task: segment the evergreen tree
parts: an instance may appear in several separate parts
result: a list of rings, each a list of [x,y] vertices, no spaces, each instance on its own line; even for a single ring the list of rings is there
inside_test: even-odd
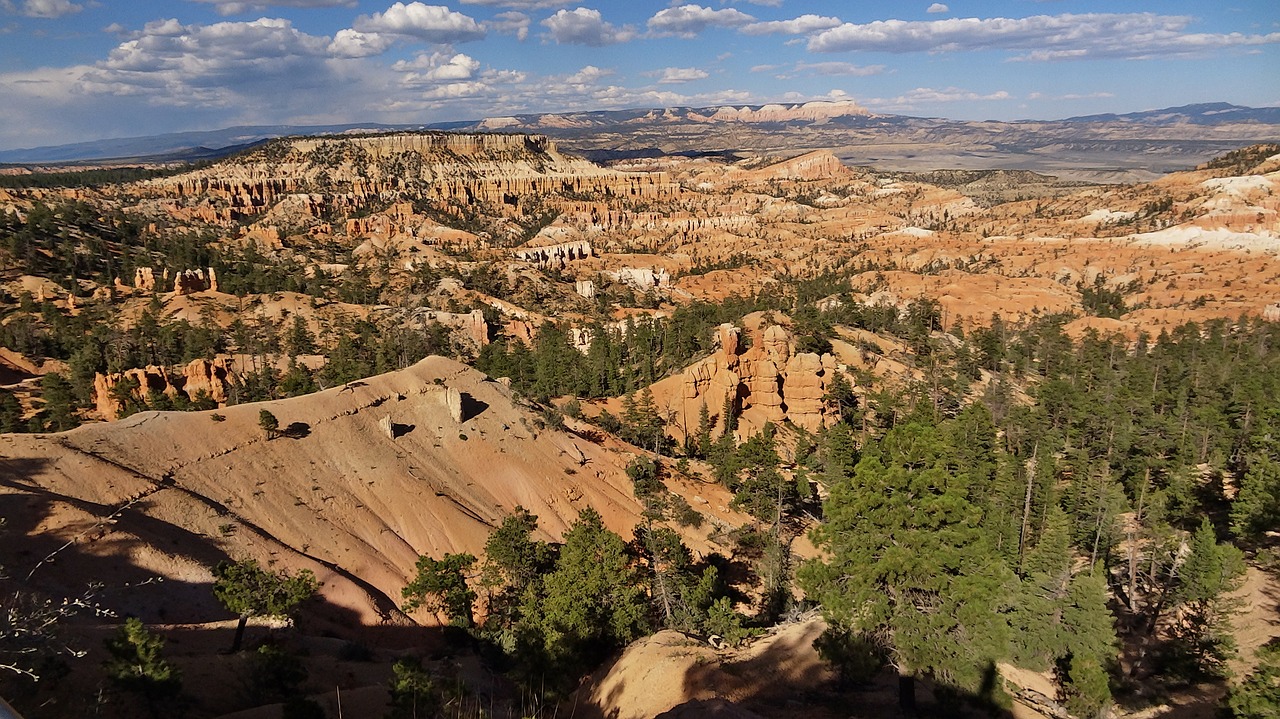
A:
[[[836,371],[827,387],[827,390],[823,398],[824,402],[835,410],[838,421],[853,426],[859,424],[861,417],[860,401],[855,393],[853,386],[843,372]]]
[[[889,657],[900,673],[900,702],[908,712],[914,708],[914,677],[924,673],[959,688],[977,690],[986,666],[1006,654],[1006,631],[1000,617],[1013,578],[991,555],[977,526],[982,512],[969,501],[970,479],[966,473],[952,473],[947,466],[948,449],[935,428],[911,423],[891,430],[883,439],[866,450],[851,479],[831,487],[824,511],[828,521],[814,530],[813,539],[829,558],[809,561],[801,567],[800,581],[808,596],[819,601],[830,624],[853,632],[884,637]]]
[[[318,584],[313,573],[305,569],[293,575],[283,571],[274,573],[261,568],[256,560],[244,560],[236,562],[222,562],[214,567],[214,594],[222,605],[239,617],[231,651],[236,652],[240,650],[247,621],[251,617],[277,617],[290,619],[301,604],[317,592]]]
[[[114,636],[104,641],[109,655],[103,666],[109,680],[119,688],[136,693],[145,700],[154,715],[157,701],[175,698],[181,689],[181,673],[161,656],[165,642],[163,638],[146,630],[142,622],[136,618],[129,618]]]
[[[1259,539],[1264,532],[1280,527],[1280,463],[1275,456],[1259,452],[1250,460],[1248,469],[1240,483],[1239,490],[1231,508],[1231,527],[1234,534],[1243,539]]]
[[[1115,658],[1116,642],[1113,617],[1107,606],[1107,587],[1100,568],[1093,572],[1079,575],[1072,580],[1065,601],[1060,610],[1049,616],[1060,616],[1066,637],[1066,654],[1059,658],[1058,663],[1062,697],[1069,711],[1081,719],[1104,716],[1111,698],[1107,668]]]
[[[279,422],[275,415],[268,410],[262,409],[259,413],[259,426],[265,433],[268,440],[274,439],[278,435],[279,427]]]
[[[543,665],[543,670],[557,668],[556,675],[566,678],[576,676],[575,671],[595,664],[609,652],[628,643],[647,629],[647,601],[622,538],[605,528],[599,512],[587,507],[565,535],[556,568],[542,580],[543,595],[535,597],[526,591],[526,606],[521,611],[524,633],[535,637],[540,651],[549,663]]]
[[[693,456],[704,460],[711,454],[712,436],[711,432],[712,426],[709,410],[704,399],[699,408],[698,424],[691,447]]]
[[[26,427],[23,421],[23,410],[21,404],[11,391],[0,389],[0,433],[8,433],[24,431]]]
[[[389,683],[388,690],[390,709],[386,715],[387,719],[414,719],[437,716],[441,704],[441,700],[430,675],[417,659],[405,658],[396,661],[393,665],[393,675]]]
[[[1240,684],[1231,688],[1224,701],[1225,707],[1224,715],[1230,719],[1273,719],[1280,715],[1280,641],[1273,641],[1257,650],[1257,666]]]
[[[1171,675],[1189,680],[1226,676],[1226,661],[1235,655],[1235,642],[1232,633],[1231,618],[1238,610],[1238,604],[1228,595],[1241,586],[1245,572],[1243,553],[1233,545],[1217,542],[1213,527],[1206,517],[1192,536],[1188,553],[1178,573],[1178,582],[1171,596],[1177,612],[1170,641],[1164,649],[1163,664],[1165,671]]]
[[[822,437],[820,449],[822,464],[822,482],[829,487],[848,480],[852,475],[858,459],[857,444],[850,426],[844,422],[839,422],[826,430]]]
[[[447,554],[440,561],[423,555],[417,561],[415,578],[401,590],[405,602],[403,609],[407,612],[423,606],[434,612],[443,612],[449,617],[450,621],[469,628],[473,622],[473,603],[478,595],[468,586],[466,574],[476,562],[474,555],[463,554]]]
[[[44,431],[60,432],[69,430],[79,426],[80,422],[75,413],[75,399],[71,386],[61,374],[55,373],[48,373],[41,378],[42,395],[45,402],[43,414],[46,418]]]

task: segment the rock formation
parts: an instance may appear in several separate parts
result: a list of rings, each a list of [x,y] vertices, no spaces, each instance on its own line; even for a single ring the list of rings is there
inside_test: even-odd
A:
[[[458,424],[462,423],[464,419],[463,410],[463,396],[461,392],[455,388],[451,387],[445,387],[441,393],[442,399],[452,421]]]
[[[538,264],[541,267],[558,267],[563,268],[567,262],[586,259],[595,256],[590,243],[586,241],[579,241],[554,245],[538,247],[525,247],[515,250],[514,254],[517,259]]]
[[[196,269],[183,270],[175,274],[173,291],[180,296],[188,295],[209,290],[217,291],[217,282],[213,267],[206,270]]]
[[[481,310],[474,310],[469,313],[455,313],[426,309],[421,309],[413,313],[413,319],[421,323],[437,323],[461,331],[477,350],[489,343],[489,327]]]
[[[607,274],[613,279],[641,291],[665,288],[671,285],[671,275],[665,268],[633,268],[627,267]]]
[[[146,292],[151,292],[155,290],[156,283],[153,268],[147,267],[136,268],[133,283],[134,288]]]
[[[793,355],[791,339],[785,327],[773,325],[753,334],[751,348],[739,354],[739,329],[730,325],[722,325],[718,332],[721,346],[715,353],[685,369],[679,411],[686,427],[695,427],[701,406],[704,402],[713,416],[719,415],[727,397],[732,397],[739,416],[740,437],[750,436],[766,423],[787,421],[814,433],[828,422],[830,415],[823,401],[829,383],[837,370],[835,359],[829,354],[802,353]],[[716,417],[717,426],[723,427],[724,417]]]
[[[173,398],[181,394],[187,401],[195,401],[203,395],[221,405],[228,401],[227,388],[237,381],[227,358],[220,357],[213,360],[197,359],[189,363],[178,373],[160,367],[132,368],[119,373],[96,373],[94,383],[94,400],[98,414],[108,421],[117,419],[123,409],[120,399],[113,395],[113,391],[123,380],[135,380],[137,384],[131,395],[140,403],[145,402],[149,394],[156,393]]]
[[[418,199],[469,204],[477,202],[513,207],[521,197],[563,194],[634,199],[663,199],[677,189],[664,173],[622,173],[560,154],[552,141],[537,135],[457,134],[434,132],[360,136],[318,137],[276,141],[229,164],[141,183],[137,192],[154,198],[175,198],[183,205],[208,205],[207,214],[226,224],[258,216],[288,197],[306,198],[292,209],[318,217],[326,207],[349,210],[382,200],[412,196]]]

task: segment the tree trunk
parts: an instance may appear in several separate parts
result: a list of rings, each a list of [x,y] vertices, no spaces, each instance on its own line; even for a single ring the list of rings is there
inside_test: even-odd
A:
[[[240,651],[245,630],[247,623],[248,616],[242,614],[239,618],[232,645],[231,653],[235,653]]]
[[[908,715],[914,715],[916,711],[915,675],[904,670],[899,670],[898,684],[899,690],[899,705],[901,710]]]

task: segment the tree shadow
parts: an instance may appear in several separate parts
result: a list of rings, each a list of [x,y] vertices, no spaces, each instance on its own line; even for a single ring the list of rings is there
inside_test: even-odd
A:
[[[0,534],[0,606],[14,606],[15,596],[30,606],[90,598],[86,607],[53,625],[53,644],[63,651],[46,654],[63,668],[39,683],[7,671],[0,671],[0,693],[29,719],[75,716],[130,717],[124,702],[104,708],[97,703],[103,682],[104,639],[112,636],[127,617],[137,617],[167,642],[163,653],[181,669],[192,702],[182,714],[198,719],[252,707],[224,689],[245,657],[226,655],[235,634],[236,618],[216,600],[209,574],[192,570],[232,559],[215,538],[166,522],[169,506],[144,493],[114,505],[91,501],[36,484],[31,478],[52,473],[49,460],[0,458],[0,516],[6,520]],[[326,684],[314,684],[313,691],[386,684],[393,656],[405,651],[446,657],[470,650],[440,628],[411,625],[402,615],[371,627],[352,609],[318,595],[302,605],[293,628],[282,628],[271,623],[251,622],[245,638],[245,648],[282,638],[307,637],[306,662],[324,668]],[[383,655],[374,681],[348,657],[350,645],[370,647]],[[15,648],[1,635],[0,654]],[[165,486],[155,492],[180,491]]]
[[[305,422],[298,421],[292,423],[281,431],[281,436],[293,439],[301,439],[310,435],[311,431],[311,425]]]

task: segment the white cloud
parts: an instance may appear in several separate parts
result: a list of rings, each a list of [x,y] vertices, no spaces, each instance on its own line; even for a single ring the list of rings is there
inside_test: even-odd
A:
[[[382,13],[357,17],[353,24],[355,30],[371,33],[383,33],[413,37],[430,43],[448,44],[482,39],[486,34],[484,29],[475,19],[444,6],[427,5],[416,1],[406,4],[398,1]]]
[[[582,7],[571,10],[561,9],[540,23],[548,29],[548,37],[558,44],[576,44],[596,47],[630,41],[635,37],[635,30],[630,26],[617,27],[605,21],[598,10]]]
[[[936,14],[948,13],[951,9],[945,4],[934,1],[926,10],[927,13]]]
[[[398,61],[391,66],[393,70],[406,73],[406,79],[429,82],[449,82],[473,79],[480,69],[480,63],[466,54],[433,53],[429,54],[420,54],[411,61]]]
[[[10,0],[5,0],[0,3],[0,8],[10,13],[15,13],[26,17],[37,18],[54,19],[80,12],[84,9],[83,5],[74,3],[69,0],[24,0],[19,6]]]
[[[300,8],[355,7],[358,3],[354,0],[210,0],[193,0],[197,2],[214,5],[217,12],[222,15],[233,15],[252,11],[259,12],[273,6]]]
[[[731,8],[718,10],[691,4],[660,10],[648,20],[647,25],[650,31],[656,36],[676,36],[686,38],[692,38],[709,27],[740,27],[755,22],[755,17]]]
[[[351,29],[342,29],[336,33],[334,39],[329,45],[328,50],[331,55],[342,58],[359,58],[373,56],[381,54],[389,48],[393,41],[391,37],[377,33],[364,33]]]
[[[570,75],[565,78],[565,82],[578,85],[585,84],[593,84],[604,78],[615,74],[613,70],[609,69],[603,69],[590,65],[582,67],[577,73]]]
[[[917,88],[893,98],[871,98],[859,101],[864,105],[883,109],[902,110],[913,110],[923,105],[932,105],[959,102],[1003,101],[1013,99],[1007,91],[1001,90],[986,94],[953,87],[941,88],[943,89],[925,88]]]
[[[1219,34],[1190,34],[1183,32],[1193,19],[1183,16],[1164,16],[1151,13],[1036,16],[1018,19],[1000,18],[963,18],[929,21],[888,20],[862,24],[846,24],[820,33],[809,40],[808,49],[818,52],[876,51],[901,53],[988,50],[993,49],[1030,51],[1021,60],[1057,60],[1100,57],[1139,58],[1190,54],[1218,47],[1280,43],[1280,32],[1267,35]]]
[[[658,81],[661,84],[680,84],[708,78],[709,74],[705,71],[697,68],[686,68],[668,67],[660,71],[660,77]]]
[[[496,14],[486,25],[498,33],[513,35],[520,41],[527,39],[531,21],[528,15],[514,11],[510,11]]]
[[[864,77],[882,74],[887,68],[883,65],[871,65],[861,66],[845,62],[827,62],[805,63],[795,64],[795,71],[814,75],[833,76],[851,76]]]
[[[840,18],[806,14],[790,20],[776,21],[755,22],[744,26],[741,30],[744,34],[753,35],[780,34],[802,35],[829,29],[842,25]]]
[[[566,0],[460,0],[463,5],[496,6],[526,10],[556,8],[563,7],[573,3]]]
[[[1039,92],[1032,92],[1027,95],[1027,99],[1034,100],[1059,100],[1104,99],[1116,97],[1112,92],[1099,91],[1091,93],[1071,93],[1059,95],[1049,95]]]

